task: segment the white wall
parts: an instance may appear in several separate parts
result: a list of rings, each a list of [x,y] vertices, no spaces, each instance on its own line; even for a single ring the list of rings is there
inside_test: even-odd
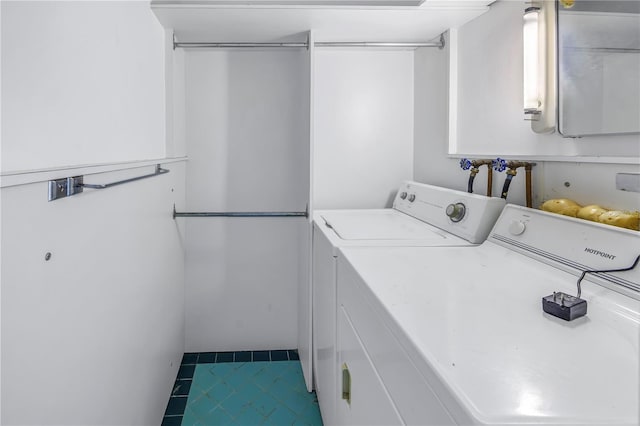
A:
[[[180,208],[184,203],[184,163],[165,165],[171,173],[99,191],[86,189],[84,193],[47,203],[47,182],[2,188],[2,298],[1,302],[2,370],[2,424],[91,425],[160,424],[184,348],[183,272],[182,232],[172,218],[173,202]],[[103,183],[152,172],[154,167],[84,176],[87,182]],[[51,260],[45,261],[46,252],[51,252]]]
[[[1,103],[2,95],[2,83],[0,86],[0,155],[1,156],[2,150],[2,101]],[[2,349],[1,328],[2,324],[1,317],[1,310],[0,313],[0,377],[2,376],[1,353]],[[2,197],[0,192],[0,241],[2,241]],[[1,292],[1,288],[2,254],[1,243],[0,246],[0,303],[2,299]],[[0,425],[2,422],[2,399],[1,382],[0,385]],[[2,33],[1,29],[2,17],[2,8],[0,4],[0,47],[2,42]],[[1,59],[0,61],[0,83],[1,83],[2,79],[2,72]],[[0,164],[1,164],[1,157],[0,156]],[[1,165],[0,167],[1,172]]]
[[[167,157],[182,157],[187,156],[185,120],[186,122],[185,95],[185,67],[184,63],[185,57],[185,51],[182,49],[173,49],[173,33],[167,31],[165,48],[167,60],[165,65],[166,67],[166,92],[167,112],[166,116],[167,122],[167,142],[166,153]]]
[[[199,50],[185,51],[187,153],[190,157],[187,173],[187,207],[189,211],[304,211],[308,202],[309,184],[309,70],[306,50]],[[297,307],[298,265],[303,255],[298,246],[303,218],[191,218],[187,220],[186,263],[186,346],[188,351],[240,350],[295,348],[297,340]]]
[[[476,51],[473,55],[477,60],[471,66],[459,52],[459,71],[467,81],[468,85],[461,86],[456,102],[468,115],[457,116],[457,130],[471,145],[465,146],[471,150],[452,156],[448,154],[448,91],[450,42],[444,50],[418,49],[415,55],[415,174],[415,180],[466,191],[469,172],[459,168],[459,157],[482,158],[502,157],[526,148],[528,155],[540,155],[533,170],[533,206],[538,208],[543,201],[551,198],[568,197],[584,204],[598,204],[617,209],[640,209],[640,194],[615,190],[615,173],[640,171],[638,164],[609,164],[581,162],[575,155],[625,155],[620,161],[637,160],[640,144],[630,136],[616,136],[582,139],[574,141],[561,138],[557,135],[534,135],[527,123],[521,124],[520,107],[518,103],[518,116],[505,112],[503,106],[520,102],[521,66],[521,43],[504,40],[521,38],[521,12],[515,13],[512,8],[520,9],[520,2],[496,2],[489,12],[459,29],[460,52]],[[521,205],[525,204],[524,170],[520,169],[509,190],[508,202]],[[486,190],[486,168],[482,167],[475,180],[474,191],[483,194]],[[499,195],[505,178],[505,173],[493,173],[493,195]],[[554,161],[543,161],[548,152],[565,151],[566,157],[559,157]],[[478,117],[491,117],[485,124],[479,123]],[[509,42],[509,48],[500,44]],[[471,79],[477,87],[471,88]]]
[[[415,141],[414,154],[414,178],[420,181],[459,190],[466,190],[466,179],[454,167],[454,160],[449,159],[447,153],[448,124],[449,44],[448,33],[445,37],[445,48],[441,50],[430,48],[420,48],[415,51],[414,61],[415,67],[414,73],[415,77],[414,109],[415,114],[414,137]]]
[[[315,209],[347,208],[382,208],[390,205],[400,182],[413,176],[413,51],[379,50],[325,49],[315,50],[313,117],[314,161],[313,194]]]
[[[145,1],[104,2],[61,2],[2,1],[2,83],[3,89],[2,172],[74,165],[161,158],[165,155],[164,32]]]
[[[615,189],[615,179],[617,173],[640,173],[640,165],[626,164],[600,164],[571,162],[545,162],[544,191],[541,196],[543,200],[555,198],[570,198],[582,205],[597,204],[610,209],[635,210],[640,210],[640,193],[623,191]]]
[[[448,153],[449,54],[450,50],[449,36],[447,33],[445,50],[423,48],[415,50],[415,119],[414,136],[415,140],[414,155],[414,180],[463,191],[467,190],[469,171],[462,170],[459,166],[459,158],[453,158]],[[524,171],[520,170],[510,186],[508,202],[523,205],[526,199]],[[544,162],[538,162],[533,171],[534,206],[540,203],[543,170]],[[487,185],[487,169],[483,166],[474,181],[474,192],[486,195]],[[493,172],[492,194],[499,197],[506,174]],[[473,158],[493,158],[504,154],[495,150],[492,154]],[[461,98],[459,102],[467,101]]]
[[[300,261],[298,265],[297,314],[298,329],[297,334],[297,345],[298,351],[304,378],[308,392],[314,388],[313,377],[313,343],[312,328],[313,324],[312,309],[311,273],[312,235],[312,214],[305,221],[299,225],[299,244],[298,251]],[[313,170],[314,165],[312,159],[314,143],[313,136],[313,99],[315,60],[315,31],[309,31],[308,36],[309,45],[306,66],[308,76],[306,92],[309,107],[307,112],[308,116],[307,124],[308,144],[305,154],[309,165],[306,176],[302,177],[304,184],[308,189],[308,212],[314,212],[314,202],[312,194]]]
[[[171,216],[173,204],[184,208],[184,163],[165,164],[171,173],[101,191],[87,189],[83,194],[51,202],[46,200],[48,178],[79,175],[77,165],[126,162],[130,164],[83,168],[88,183],[105,183],[152,172],[154,166],[132,168],[131,162],[165,156],[164,52],[166,36],[145,2],[2,2],[2,109],[1,270],[1,344],[2,372],[2,424],[160,424],[184,348],[184,263],[181,230]],[[15,174],[18,170],[52,169],[48,172]],[[50,261],[44,261],[46,252],[53,253]]]

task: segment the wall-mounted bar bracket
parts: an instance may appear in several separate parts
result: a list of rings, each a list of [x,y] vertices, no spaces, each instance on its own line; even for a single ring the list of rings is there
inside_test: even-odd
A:
[[[48,181],[48,201],[52,201],[57,199],[66,197],[83,192],[83,188],[82,184],[83,180],[83,176],[77,176],[71,177]]]
[[[67,178],[52,180],[48,182],[49,184],[48,189],[49,193],[48,197],[48,201],[52,201],[57,199],[62,198],[67,196]]]

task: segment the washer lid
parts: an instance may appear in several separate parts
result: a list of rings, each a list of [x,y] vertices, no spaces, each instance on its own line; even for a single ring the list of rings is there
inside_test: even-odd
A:
[[[390,209],[383,210],[339,211],[323,213],[321,217],[325,222],[341,239],[348,240],[423,240],[427,239],[442,240],[448,238],[445,232],[426,223],[400,212]]]

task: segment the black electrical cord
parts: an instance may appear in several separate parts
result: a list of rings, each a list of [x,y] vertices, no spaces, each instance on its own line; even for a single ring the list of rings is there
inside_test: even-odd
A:
[[[581,294],[581,282],[587,273],[598,273],[617,272],[621,272],[631,270],[636,267],[640,260],[640,255],[638,255],[635,260],[633,264],[629,267],[621,269],[603,270],[584,270],[577,282],[577,286],[578,290],[577,297],[580,298]]]

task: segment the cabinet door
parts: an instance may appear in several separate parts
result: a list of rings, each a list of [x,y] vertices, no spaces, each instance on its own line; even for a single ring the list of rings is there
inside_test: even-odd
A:
[[[350,320],[347,312],[342,305],[339,310],[337,323],[338,329],[338,381],[338,395],[336,415],[336,424],[343,425],[399,425],[404,424],[370,360]]]

